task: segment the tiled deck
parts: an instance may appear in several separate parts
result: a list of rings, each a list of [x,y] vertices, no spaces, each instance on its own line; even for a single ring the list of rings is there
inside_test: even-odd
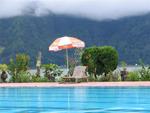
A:
[[[0,87],[114,87],[119,86],[117,87],[122,86],[120,87],[127,86],[150,86],[150,82],[86,82],[82,83],[61,83],[63,84],[57,83],[0,83]]]

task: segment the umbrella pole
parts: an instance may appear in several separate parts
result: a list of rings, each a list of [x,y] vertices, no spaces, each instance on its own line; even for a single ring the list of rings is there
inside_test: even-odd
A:
[[[69,68],[68,63],[69,65],[68,60],[68,49],[66,49],[66,58],[67,70],[67,72]]]

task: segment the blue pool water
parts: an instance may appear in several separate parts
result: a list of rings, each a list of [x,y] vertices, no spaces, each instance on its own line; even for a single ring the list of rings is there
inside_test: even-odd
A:
[[[150,87],[97,87],[72,87],[68,88],[0,88],[0,113],[150,113]]]

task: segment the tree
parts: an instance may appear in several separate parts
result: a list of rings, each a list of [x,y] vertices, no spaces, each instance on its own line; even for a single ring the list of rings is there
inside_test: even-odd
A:
[[[17,75],[22,72],[26,72],[28,70],[30,57],[26,54],[17,54],[14,60],[12,57],[10,60],[9,66],[8,64],[8,69],[11,76],[12,74],[12,76],[14,83],[16,78],[17,80]]]
[[[96,65],[95,60],[97,57],[97,55],[98,47],[89,47],[91,48],[86,48],[82,55],[81,61],[83,65],[87,66],[88,68],[89,75],[90,74],[94,74],[94,75],[96,79],[96,73],[97,75],[96,70]]]
[[[84,65],[88,66],[88,70],[89,74],[94,74],[95,78],[97,78],[97,75],[100,75],[104,73],[105,75],[112,71],[116,69],[118,64],[118,53],[113,47],[109,46],[104,46],[102,47],[93,47],[85,49],[85,50],[82,56],[82,60],[81,58],[83,65]]]
[[[113,71],[117,68],[118,62],[118,52],[115,50],[116,49],[110,46],[102,46],[104,47],[99,47],[97,54],[97,58],[95,59],[96,61],[95,60],[97,70],[96,71],[97,74],[101,74],[103,73],[107,74],[112,71]]]

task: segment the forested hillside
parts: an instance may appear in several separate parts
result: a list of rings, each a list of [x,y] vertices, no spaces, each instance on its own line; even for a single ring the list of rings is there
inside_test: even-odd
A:
[[[139,59],[143,59],[146,64],[150,64],[150,15],[123,18],[118,20],[112,20],[97,22],[99,21],[94,21],[83,18],[77,18],[61,15],[55,15],[51,14],[51,15],[40,17],[28,16],[24,16],[5,19],[0,19],[0,58],[1,62],[8,62],[9,58],[14,56],[16,53],[21,52],[29,54],[31,58],[32,64],[35,64],[35,59],[39,50],[43,51],[42,52],[42,63],[57,63],[62,64],[64,61],[64,51],[58,52],[56,53],[48,51],[48,47],[52,42],[55,38],[67,35],[67,36],[71,36],[78,37],[84,41],[85,41],[87,47],[96,45],[100,46],[105,45],[111,45],[115,47],[119,52],[119,57],[120,61],[125,61],[129,64],[133,64],[138,63]]]

